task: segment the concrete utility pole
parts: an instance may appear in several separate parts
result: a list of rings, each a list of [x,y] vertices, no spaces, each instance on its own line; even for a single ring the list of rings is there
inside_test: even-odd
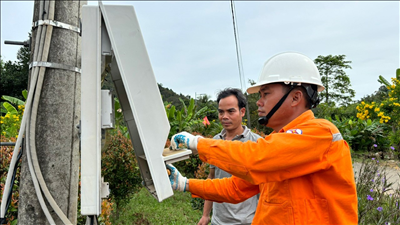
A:
[[[80,86],[81,77],[80,73],[56,68],[46,68],[44,80],[38,109],[36,127],[36,145],[38,161],[46,184],[52,196],[62,211],[72,223],[77,224],[77,207],[79,172],[79,136],[77,127],[80,119]],[[80,35],[74,31],[57,27],[53,27],[48,58],[48,62],[81,68]],[[26,151],[24,151],[21,173],[19,198],[18,219],[18,224],[49,224],[38,201],[27,163]],[[55,9],[54,20],[77,27],[80,27],[81,10],[82,6],[87,1],[55,1]],[[43,19],[39,12],[39,1],[35,0],[33,22]],[[56,224],[64,224],[54,212],[49,204],[47,205]],[[38,28],[32,30],[32,55],[34,53],[36,33]]]

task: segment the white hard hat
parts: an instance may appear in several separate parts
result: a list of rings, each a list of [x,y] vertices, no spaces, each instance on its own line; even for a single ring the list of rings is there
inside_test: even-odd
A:
[[[282,82],[288,84],[293,83],[310,84],[314,84],[318,86],[318,93],[325,89],[321,81],[320,74],[316,66],[312,60],[306,56],[302,54],[293,52],[285,52],[276,55],[271,58],[265,63],[259,78],[256,84],[248,88],[247,91],[250,94],[257,93],[262,85],[273,83],[278,83]]]

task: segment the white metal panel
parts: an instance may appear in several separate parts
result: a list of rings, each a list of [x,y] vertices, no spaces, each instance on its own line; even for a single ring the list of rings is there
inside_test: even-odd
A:
[[[161,201],[173,195],[162,155],[165,143],[167,139],[170,128],[161,97],[155,78],[140,29],[133,6],[103,5],[99,3],[103,17],[108,33],[115,58],[111,67],[111,71],[125,119],[128,125],[135,153],[137,157],[142,175],[146,186],[157,199]],[[147,160],[140,159],[144,155]]]
[[[109,90],[101,90],[101,113],[102,129],[110,129],[114,128],[115,121],[114,108],[114,102],[112,94],[113,93]]]
[[[82,59],[81,94],[81,181],[81,215],[99,215],[101,211],[100,196],[101,156],[101,84],[100,80],[101,56],[100,50],[101,44],[100,36],[101,17],[99,7],[93,6],[82,6],[82,22],[81,55]]]

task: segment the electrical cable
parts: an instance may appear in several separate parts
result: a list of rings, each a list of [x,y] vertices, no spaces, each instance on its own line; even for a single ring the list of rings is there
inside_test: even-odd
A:
[[[35,66],[32,71],[30,89],[26,103],[25,112],[23,116],[16,144],[13,152],[13,156],[10,163],[9,171],[14,171],[23,135],[27,127],[31,127],[27,123],[30,119],[32,99],[36,88],[37,82],[42,85],[45,68],[42,67],[39,69]],[[52,29],[51,25],[47,31],[45,26],[39,26],[37,33],[35,43],[34,62],[38,58],[46,59],[41,61],[47,61],[48,53],[51,39]],[[59,208],[50,194],[45,184],[42,175],[39,180],[46,196],[50,204],[61,219],[66,224],[72,224]],[[8,202],[9,196],[4,193],[9,193],[11,178],[12,180],[12,174],[8,173],[2,199],[0,215],[1,221],[5,220],[6,209],[6,202]],[[48,1],[43,4],[44,1],[40,1],[40,14],[43,18],[46,13],[46,9],[50,7],[48,15],[50,19],[54,19],[54,14],[55,2],[51,0],[49,5]],[[40,188],[33,181],[38,198],[42,208],[48,220],[51,224],[55,224],[41,195]],[[36,158],[36,163],[34,163],[37,170],[40,171],[40,168],[37,162],[37,157],[35,149],[33,154]],[[38,81],[38,75],[42,78],[41,82]],[[28,139],[27,149],[29,147],[30,138]],[[34,170],[30,167],[31,176]],[[46,35],[41,31],[46,29]],[[29,129],[26,136],[31,136],[28,134]],[[32,135],[36,135],[34,131]],[[44,41],[44,47],[42,46]],[[44,55],[42,55],[44,49]],[[35,176],[33,175],[33,180]],[[44,11],[43,8],[46,8]]]
[[[231,0],[231,8],[233,24],[234,34],[236,49],[236,53],[238,66],[239,74],[240,83],[242,91],[243,91],[242,71],[241,68],[240,64],[240,60],[238,42],[237,34],[236,29],[236,23],[235,18],[234,7],[233,0]]]
[[[25,111],[22,118],[17,140],[13,151],[13,155],[10,163],[9,170],[10,171],[14,170],[16,163],[23,136],[24,135],[27,121],[27,115],[30,114],[30,110],[34,91],[36,82],[37,80],[37,74],[33,73],[33,76],[31,76],[31,80],[30,91],[28,92],[28,96],[26,102]],[[6,203],[8,200],[9,195],[5,194],[9,192],[12,175],[8,173],[7,176],[6,182],[4,187],[3,192],[2,200],[0,210],[0,218],[3,219],[5,218],[6,210],[5,212]],[[39,38],[37,38],[36,38],[35,43],[35,55],[37,51],[38,53],[39,43]],[[38,29],[37,33],[37,37],[41,34],[42,29],[42,25]],[[41,6],[40,8],[42,8],[42,2],[40,2]]]
[[[30,127],[29,122],[26,124],[26,131],[27,129],[26,136],[27,141],[26,148],[26,152],[29,170],[38,200],[41,207],[46,217],[50,224],[55,224],[55,223],[48,209],[43,197],[32,165],[32,161],[30,151],[30,145],[29,141],[30,137],[29,133]],[[43,46],[43,42],[46,30],[46,27],[40,26],[41,30],[40,34],[37,33],[34,56],[33,57],[33,61],[37,61],[38,58],[41,58],[42,50]],[[39,8],[39,16],[43,16],[41,17],[44,18],[45,12],[48,8],[49,4],[41,0]],[[31,83],[30,91],[34,94],[36,87],[36,80],[35,83]],[[38,77],[38,68],[34,67],[33,73],[35,77]],[[31,113],[31,107],[30,106],[30,110],[27,116],[28,120],[26,121],[30,121]]]
[[[13,171],[13,173],[11,181],[11,187],[8,194],[8,199],[6,205],[5,212],[7,212],[9,207],[11,203],[12,191],[12,187],[14,186],[16,174],[17,172],[18,166],[16,166]],[[18,155],[17,159],[17,163],[19,162],[22,155],[23,150],[21,148],[21,150]],[[3,219],[2,217],[2,221],[1,219],[0,224],[5,224],[6,222],[5,218]]]
[[[38,106],[44,78],[46,67],[40,67],[39,72],[39,77],[36,85],[35,98],[34,97],[31,113],[30,128],[29,132],[30,136],[29,140],[31,149],[31,154],[33,166],[41,188],[47,200],[64,224],[72,224],[67,217],[62,211],[57,204],[53,198],[47,187],[42,174],[40,168],[38,161],[36,149],[36,123]],[[44,39],[44,42],[41,54],[41,61],[47,62],[50,46],[53,27],[51,26],[47,26],[46,35]],[[50,1],[50,4],[48,12],[48,19],[53,20],[54,18],[55,5],[55,1]]]
[[[241,52],[240,44],[239,31],[237,24],[236,18],[235,7],[233,0],[231,0],[231,8],[233,24],[234,34],[235,39],[236,53],[238,66],[240,82],[241,89],[244,94],[245,92],[246,86],[245,75],[244,75],[242,59]],[[247,112],[247,119],[249,122],[247,126],[251,129],[251,123],[250,112],[248,104],[248,98],[246,94],[246,105],[245,107]]]
[[[239,73],[240,83],[242,91],[244,92],[243,86],[245,89],[246,85],[245,82],[245,78],[243,70],[243,66],[242,61],[240,43],[239,34],[239,30],[237,24],[236,18],[235,7],[233,0],[231,0],[231,8],[233,25],[235,41],[236,51],[237,61]]]
[[[31,155],[29,149],[29,144],[28,142],[26,146],[27,148],[27,159],[28,163],[29,171],[31,175],[35,190],[37,196],[42,209],[46,217],[50,224],[55,224],[55,223],[49,211],[45,202],[44,201],[41,191],[40,186],[38,183],[38,181],[33,168]],[[27,130],[29,130],[30,127],[28,122],[27,126]],[[29,132],[26,133],[28,139],[30,136]]]
[[[29,141],[26,145],[27,149],[27,158],[29,170],[31,174],[32,180],[34,184],[36,193],[40,204],[43,210],[46,217],[51,224],[55,224],[41,194],[40,188],[38,184],[32,168],[29,150]],[[32,70],[32,79],[30,85],[29,93],[26,104],[25,112],[23,116],[23,120],[28,121],[30,120],[30,113],[32,98],[35,89],[37,78],[37,69]],[[36,34],[35,51],[33,57],[34,62],[39,55],[40,45],[40,40],[44,33],[42,31],[43,27],[39,27]],[[39,15],[43,13],[43,8],[46,4],[41,0],[39,8]],[[26,128],[29,130],[29,123],[23,123],[22,121],[20,131]],[[27,140],[29,140],[29,135],[27,131]],[[22,147],[20,153],[20,155],[22,154]],[[18,136],[22,138],[22,135]],[[9,200],[10,202],[10,197]]]

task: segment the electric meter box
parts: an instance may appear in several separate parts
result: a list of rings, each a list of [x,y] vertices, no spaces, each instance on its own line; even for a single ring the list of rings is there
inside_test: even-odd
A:
[[[82,123],[81,144],[81,215],[99,215],[101,211],[101,198],[106,196],[107,191],[101,189],[107,186],[101,180],[101,128],[110,128],[115,125],[113,119],[109,118],[114,112],[111,94],[101,91],[101,78],[104,68],[109,68],[124,118],[125,123],[128,128],[134,151],[141,173],[143,184],[148,190],[159,202],[173,195],[173,191],[170,183],[165,164],[174,162],[189,158],[191,150],[182,150],[165,154],[165,145],[169,134],[170,126],[138,22],[133,6],[113,5],[103,5],[100,1],[98,6],[82,6],[82,37],[81,41],[82,55],[81,119]]]
[[[114,101],[112,93],[110,90],[101,90],[101,113],[102,129],[110,129],[114,128],[115,122],[114,105]]]

